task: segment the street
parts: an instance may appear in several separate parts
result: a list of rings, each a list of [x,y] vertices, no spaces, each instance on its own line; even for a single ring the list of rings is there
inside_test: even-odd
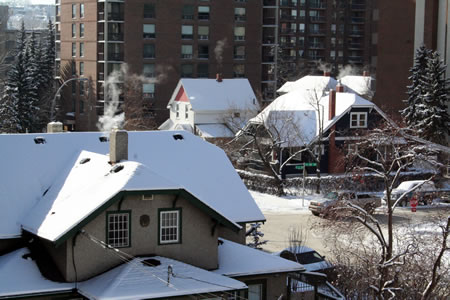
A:
[[[306,238],[303,244],[316,250],[323,255],[330,254],[326,247],[327,246],[322,233],[326,226],[318,226],[319,223],[325,223],[333,221],[314,216],[307,210],[294,214],[264,213],[267,220],[260,230],[264,233],[264,240],[268,240],[267,244],[263,246],[263,249],[270,252],[275,252],[280,251],[288,246],[289,235],[289,231],[297,229],[301,231]],[[400,224],[404,225],[413,224],[426,223],[441,214],[450,214],[450,208],[436,208],[419,208],[416,213],[411,212],[410,208],[396,208],[393,220],[394,224]],[[384,229],[387,222],[387,218],[380,208],[374,215],[380,222]]]

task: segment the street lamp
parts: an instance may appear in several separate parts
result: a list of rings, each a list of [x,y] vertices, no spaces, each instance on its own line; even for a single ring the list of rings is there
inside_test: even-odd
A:
[[[89,79],[84,77],[79,78],[75,77],[73,78],[71,78],[63,82],[56,92],[52,102],[51,111],[51,121],[55,121],[54,118],[54,113],[56,104],[56,100],[62,88],[68,84],[69,82],[77,80],[82,81],[89,81]]]

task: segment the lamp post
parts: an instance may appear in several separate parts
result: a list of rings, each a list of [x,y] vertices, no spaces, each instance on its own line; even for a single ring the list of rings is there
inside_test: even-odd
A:
[[[50,120],[52,121],[56,121],[54,119],[55,115],[54,113],[56,104],[56,100],[61,91],[63,87],[67,85],[69,82],[77,80],[82,81],[89,81],[89,79],[84,77],[79,78],[75,77],[73,78],[71,78],[63,82],[56,92],[52,102],[51,111],[51,116]]]

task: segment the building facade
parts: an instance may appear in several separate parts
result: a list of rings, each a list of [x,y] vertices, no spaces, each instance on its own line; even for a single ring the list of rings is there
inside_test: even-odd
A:
[[[64,80],[73,76],[87,77],[90,81],[86,82],[74,80],[62,93],[62,120],[74,130],[96,130],[97,119],[105,113],[105,105],[116,99],[120,104],[114,114],[123,111],[123,103],[130,99],[139,98],[138,109],[145,110],[145,118],[154,118],[156,123],[162,123],[168,116],[167,103],[179,79],[188,77],[215,78],[217,73],[221,73],[224,78],[247,77],[256,93],[260,91],[261,65],[261,36],[262,4],[259,0],[233,1],[183,0],[168,1],[140,0],[127,1],[57,0],[56,7],[57,41],[57,62],[58,76]],[[119,71],[125,64],[128,70],[120,76],[111,76],[114,71]]]

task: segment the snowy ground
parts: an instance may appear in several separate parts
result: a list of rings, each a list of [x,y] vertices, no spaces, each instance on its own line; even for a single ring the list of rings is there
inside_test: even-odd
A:
[[[255,200],[260,209],[265,213],[275,213],[292,214],[296,214],[304,212],[309,212],[308,207],[310,201],[322,197],[315,195],[305,195],[304,200],[303,197],[290,196],[286,196],[280,197],[272,195],[262,193],[254,191],[249,191]]]

